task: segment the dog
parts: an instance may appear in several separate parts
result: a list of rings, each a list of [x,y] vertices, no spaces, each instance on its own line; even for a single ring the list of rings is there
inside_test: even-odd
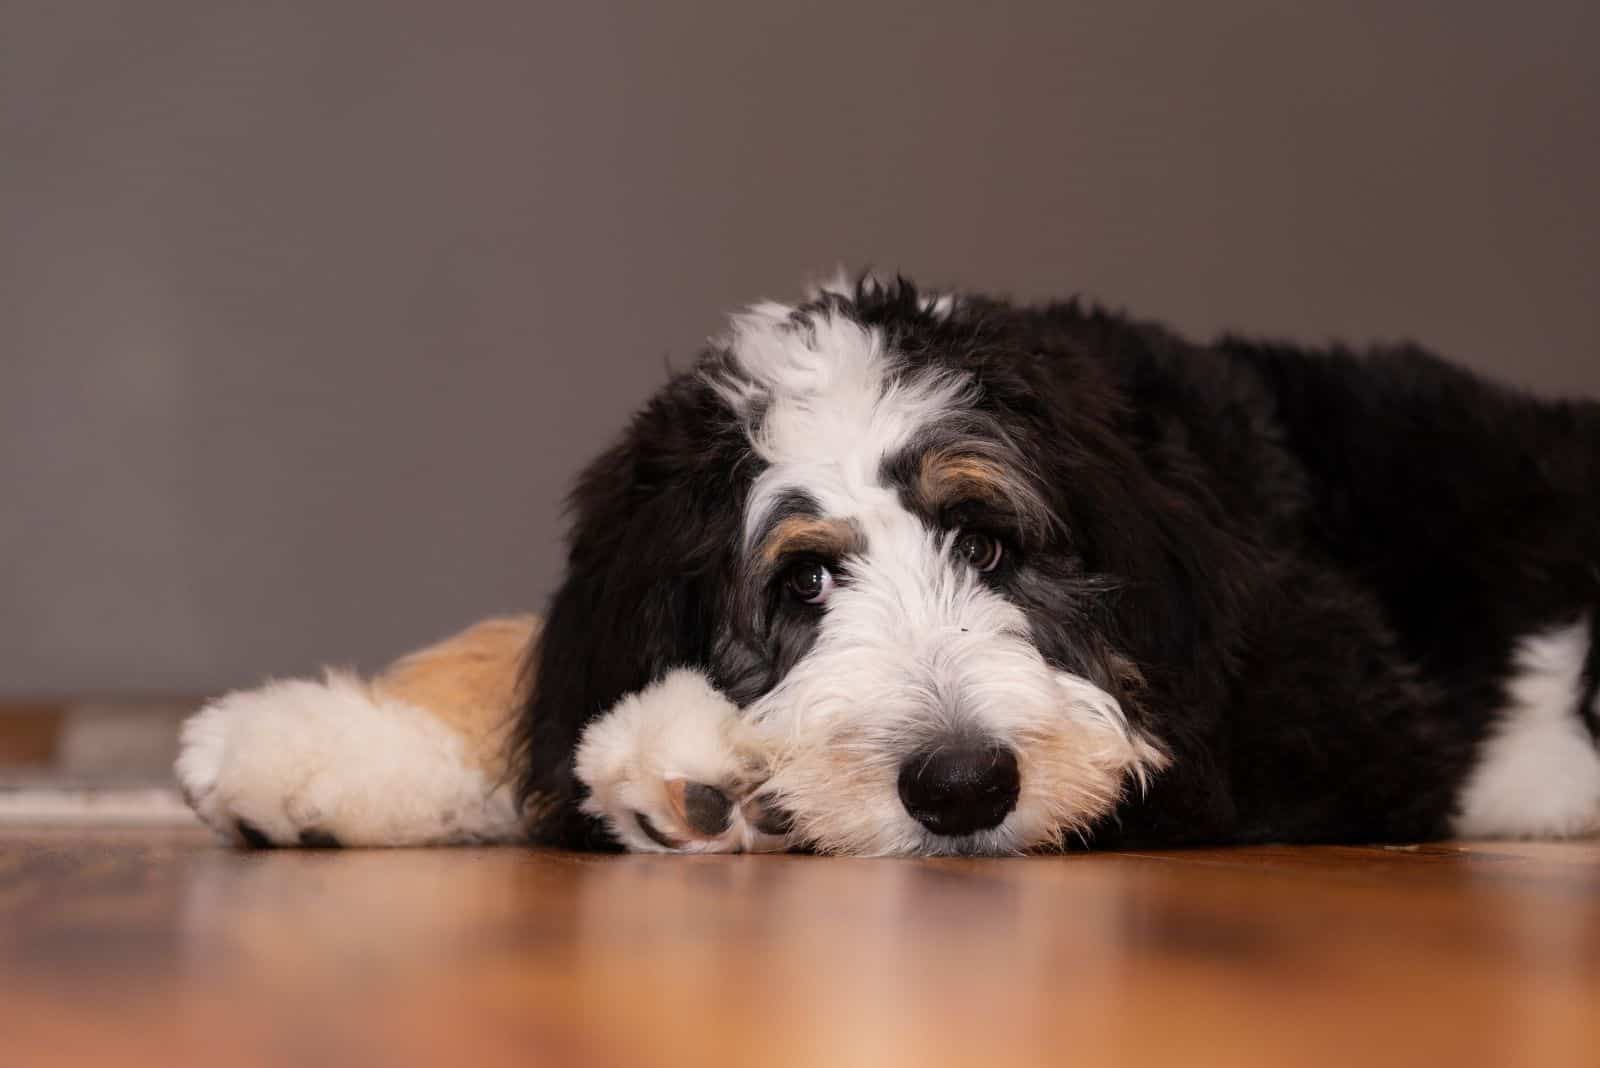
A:
[[[866,275],[819,288],[800,304],[756,304],[656,395],[576,484],[566,573],[544,617],[489,621],[366,680],[340,673],[226,696],[186,725],[177,773],[197,813],[229,838],[250,845],[370,845],[512,840],[647,852],[809,851],[864,855],[982,854],[1237,843],[1409,842],[1452,836],[1571,836],[1600,830],[1600,502],[1600,403],[1541,401],[1485,381],[1413,346],[1313,350],[1231,337],[1196,345],[1161,326],[1072,301],[1029,306]]]

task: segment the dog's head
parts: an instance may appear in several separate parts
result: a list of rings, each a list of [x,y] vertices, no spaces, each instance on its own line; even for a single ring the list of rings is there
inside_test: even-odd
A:
[[[1023,316],[996,302],[921,295],[910,284],[863,279],[797,306],[759,305],[739,317],[692,371],[675,377],[577,484],[568,574],[552,603],[533,701],[521,733],[525,793],[556,801],[566,812],[565,841],[584,834],[571,758],[583,724],[676,666],[701,669],[776,746],[768,795],[791,815],[798,838],[826,851],[869,853],[1004,852],[1052,846],[1088,830],[1164,761],[1144,696],[1203,646],[1224,597],[1205,579],[1205,523],[1155,481],[1123,426],[1131,418],[1115,375],[1084,340],[1118,322],[1068,307]]]

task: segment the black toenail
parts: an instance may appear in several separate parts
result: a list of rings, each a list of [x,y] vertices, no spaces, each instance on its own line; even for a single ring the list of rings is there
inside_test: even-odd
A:
[[[342,843],[332,834],[326,831],[318,829],[307,829],[300,832],[298,838],[300,846],[307,848],[322,849],[337,849],[342,847]]]
[[[636,812],[635,817],[638,825],[644,834],[657,844],[669,849],[675,850],[681,848],[681,843],[673,839],[657,828],[643,812]]]
[[[245,820],[241,819],[236,821],[236,830],[247,846],[258,849],[268,849],[273,848],[273,843],[259,828]]]
[[[703,835],[710,836],[720,835],[727,830],[731,822],[732,802],[726,794],[714,787],[698,783],[689,783],[683,788],[684,819],[692,829]]]

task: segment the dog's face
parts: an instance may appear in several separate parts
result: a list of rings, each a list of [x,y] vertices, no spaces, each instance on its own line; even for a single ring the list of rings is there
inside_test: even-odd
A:
[[[797,308],[761,305],[743,316],[693,373],[675,379],[579,483],[569,573],[552,606],[537,693],[524,733],[528,791],[572,799],[571,747],[582,724],[676,666],[702,669],[765,740],[772,757],[762,794],[789,814],[798,839],[822,850],[857,853],[1005,852],[1052,846],[1089,827],[1163,762],[1140,710],[1145,665],[1161,661],[1195,609],[1141,592],[1170,581],[1184,554],[1151,501],[1139,461],[1116,434],[1117,395],[1093,360],[1028,353],[997,306],[970,311],[900,285],[865,284]]]

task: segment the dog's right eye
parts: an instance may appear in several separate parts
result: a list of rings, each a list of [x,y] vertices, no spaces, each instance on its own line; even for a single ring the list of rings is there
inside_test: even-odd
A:
[[[791,595],[804,603],[821,605],[825,601],[835,586],[834,574],[823,564],[815,560],[803,560],[790,565],[785,571],[784,583]]]

